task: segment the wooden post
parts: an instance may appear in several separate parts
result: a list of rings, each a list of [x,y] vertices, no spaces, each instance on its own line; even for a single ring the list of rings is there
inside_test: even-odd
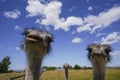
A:
[[[24,75],[19,75],[21,76],[13,77],[14,78],[9,77],[8,80],[12,80],[22,77],[26,76]]]
[[[65,71],[65,80],[68,80],[68,72],[69,64],[67,63],[66,62],[63,66],[63,67]]]

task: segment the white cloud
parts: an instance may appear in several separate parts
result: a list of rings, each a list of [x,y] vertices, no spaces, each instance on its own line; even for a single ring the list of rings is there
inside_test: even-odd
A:
[[[119,15],[120,11],[120,6],[118,7],[114,7],[111,9],[109,11],[100,13],[98,17],[98,20],[97,25],[92,29],[94,30],[98,29],[102,27],[106,27],[110,25],[112,23],[120,19],[120,13]]]
[[[41,4],[39,0],[28,0],[28,7],[27,5],[26,9],[28,12],[29,13],[28,16],[30,16],[30,17],[39,15],[43,14],[44,9],[45,5]]]
[[[120,51],[113,51],[115,52],[111,52],[111,56],[113,56],[120,57]]]
[[[34,22],[37,24],[41,24],[41,23],[40,19],[38,19]]]
[[[120,34],[118,32],[114,32],[109,34],[104,38],[104,36],[101,41],[103,41],[100,43],[105,44],[111,44],[116,43],[120,41]]]
[[[81,38],[77,37],[75,37],[72,41],[72,43],[81,43],[83,40]]]
[[[63,30],[68,31],[71,26],[74,25],[81,25],[83,23],[81,18],[72,16],[71,16],[69,17],[64,21],[60,20],[59,20],[54,24],[55,28],[55,30],[61,29],[65,29]]]
[[[95,36],[97,37],[105,35],[107,33],[99,33]]]
[[[22,31],[22,28],[20,26],[16,25],[14,28],[15,30]]]
[[[5,17],[14,19],[18,18],[21,13],[20,11],[16,10],[12,11],[8,11],[4,12],[4,15]]]
[[[92,11],[94,9],[92,8],[94,7],[90,6],[89,5],[88,10]]]
[[[16,47],[15,49],[19,51],[21,51],[20,47]]]
[[[93,25],[91,23],[89,24],[83,25],[77,28],[77,32],[88,31],[92,30],[91,29],[91,27],[89,26]]]
[[[83,23],[84,21],[84,25],[81,26],[77,28],[77,32],[87,31],[94,32],[99,29],[107,27],[114,22],[120,19],[120,6],[116,7],[114,7],[110,9],[107,11],[101,12],[98,16],[90,15],[86,17],[85,16]]]
[[[107,27],[114,22],[120,19],[120,6],[114,7],[106,11],[101,12],[100,14],[96,16],[92,15],[89,15],[83,19],[83,18],[80,17],[70,16],[66,18],[62,17],[60,17],[62,7],[62,3],[59,1],[52,1],[46,4],[42,4],[39,0],[28,0],[28,4],[26,8],[26,9],[28,13],[27,17],[40,16],[44,16],[40,21],[36,20],[36,23],[42,24],[46,26],[52,25],[53,26],[55,30],[64,29],[62,30],[68,31],[72,25],[78,26],[77,31],[78,32],[86,31],[90,31],[92,33],[99,29]],[[91,6],[87,9],[92,10],[93,8]]]
[[[41,24],[46,25],[46,26],[50,25],[54,26],[54,28],[55,30],[62,29],[66,31],[68,31],[71,25],[81,25],[83,23],[82,18],[78,17],[71,16],[65,19],[66,18],[60,18],[61,11],[62,3],[58,1],[53,1],[47,4],[43,4],[39,2],[41,1],[37,0],[35,1],[31,0],[28,0],[28,7],[27,5],[26,9],[28,12],[29,13],[28,16],[31,17],[40,15],[44,15],[46,17],[41,20]]]
[[[71,35],[72,34],[75,34],[76,32],[77,31],[72,31]]]

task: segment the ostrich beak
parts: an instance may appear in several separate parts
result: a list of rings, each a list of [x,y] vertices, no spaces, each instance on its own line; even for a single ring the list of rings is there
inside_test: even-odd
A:
[[[26,40],[31,41],[37,41],[37,40],[33,38],[27,37]]]
[[[41,40],[42,39],[38,36],[34,35],[27,35],[26,40],[36,42]]]

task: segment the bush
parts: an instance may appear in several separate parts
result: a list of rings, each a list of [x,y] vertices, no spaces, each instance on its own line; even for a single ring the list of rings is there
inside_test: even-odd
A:
[[[73,69],[78,70],[82,68],[80,66],[76,64],[77,65],[74,65]]]
[[[43,69],[48,70],[55,70],[56,68],[56,67],[44,66]]]
[[[4,73],[9,72],[8,70],[9,68],[10,63],[11,65],[10,58],[10,57],[6,56],[0,63],[0,73]]]

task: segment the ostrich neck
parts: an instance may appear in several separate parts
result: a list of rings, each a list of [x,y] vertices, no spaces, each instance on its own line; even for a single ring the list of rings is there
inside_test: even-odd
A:
[[[42,60],[42,59],[43,58],[38,55],[35,55],[40,53],[28,53],[27,56],[27,64],[26,73],[25,80],[39,80],[40,72],[40,68]]]
[[[98,59],[100,58],[97,59],[92,61],[93,67],[93,80],[105,80],[105,65],[106,63],[104,58],[102,59],[103,58]]]
[[[93,68],[95,69],[93,71],[94,75],[93,80],[104,80],[105,72],[105,67],[103,66],[104,67],[99,67],[95,66]]]
[[[65,68],[65,80],[68,80],[68,68]]]

